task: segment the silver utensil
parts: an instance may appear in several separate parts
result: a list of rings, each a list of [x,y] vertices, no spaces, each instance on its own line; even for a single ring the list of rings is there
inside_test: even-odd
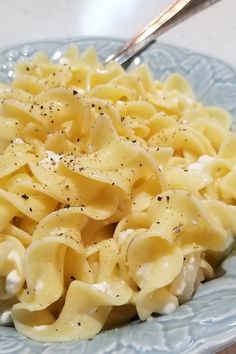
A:
[[[130,63],[136,54],[140,53],[148,47],[155,42],[155,41],[160,35],[181,22],[197,13],[206,8],[216,3],[221,0],[176,0],[175,2],[149,24],[138,34],[134,38],[130,40],[114,53],[110,55],[105,59],[105,64],[112,60],[119,62],[123,67],[127,67]]]

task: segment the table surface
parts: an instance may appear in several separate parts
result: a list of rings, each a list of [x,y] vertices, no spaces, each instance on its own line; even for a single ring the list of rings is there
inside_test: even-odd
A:
[[[111,36],[121,38],[129,38],[133,36],[166,7],[172,0],[118,0],[114,1],[104,0],[42,0],[38,1],[26,0],[0,0],[0,47],[7,47],[26,42],[44,39],[73,37],[78,36]],[[235,16],[236,10],[236,0],[223,0],[201,13],[179,25],[161,37],[161,41],[191,49],[211,55],[223,60],[236,67],[236,52],[235,48],[236,26]],[[230,354],[236,353],[236,345],[219,353]]]

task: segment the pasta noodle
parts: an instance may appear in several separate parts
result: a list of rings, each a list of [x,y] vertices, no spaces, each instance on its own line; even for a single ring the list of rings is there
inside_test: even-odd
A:
[[[235,158],[236,134],[231,131],[231,119],[228,113],[217,107],[205,107],[197,101],[187,81],[178,74],[173,74],[164,82],[154,80],[148,66],[144,64],[126,73],[115,61],[103,67],[92,47],[80,56],[76,47],[70,47],[57,63],[52,62],[44,53],[38,53],[31,62],[19,62],[15,69],[15,77],[12,84],[0,86],[0,325],[13,323],[19,332],[37,341],[66,341],[93,337],[104,328],[110,328],[130,321],[138,315],[143,321],[153,313],[168,314],[190,299],[202,282],[214,277],[216,267],[232,244],[236,229],[236,183]]]

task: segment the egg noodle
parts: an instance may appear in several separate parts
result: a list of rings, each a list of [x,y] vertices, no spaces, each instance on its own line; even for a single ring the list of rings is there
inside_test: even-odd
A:
[[[95,49],[89,49],[81,55],[75,47],[70,47],[57,63],[51,62],[45,54],[39,52],[31,62],[19,62],[15,69],[15,78],[10,85],[0,85],[0,324],[13,323],[19,332],[37,341],[66,341],[93,337],[104,328],[114,327],[130,321],[137,316],[144,321],[153,313],[168,314],[175,310],[178,305],[189,300],[202,281],[213,278],[216,266],[232,243],[236,228],[236,153],[236,134],[231,131],[230,115],[220,108],[204,106],[196,100],[190,87],[184,78],[177,74],[170,75],[164,82],[154,80],[147,65],[142,65],[126,73],[115,61],[103,66],[98,60]]]

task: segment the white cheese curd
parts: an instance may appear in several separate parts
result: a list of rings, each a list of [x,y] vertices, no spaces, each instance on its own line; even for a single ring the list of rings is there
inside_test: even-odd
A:
[[[192,163],[188,165],[189,170],[196,171],[204,171],[210,163],[214,161],[217,158],[207,155],[204,155],[200,156],[197,162]]]
[[[0,314],[0,325],[4,325],[11,324],[13,322],[12,317],[11,310],[7,310],[9,309],[6,310],[1,313]]]
[[[127,229],[123,231],[121,231],[118,235],[118,241],[121,245],[125,240],[134,230],[135,229]]]
[[[34,326],[34,329],[38,331],[41,331],[46,329],[49,327],[46,325],[42,325],[38,326]]]
[[[228,238],[226,240],[225,246],[225,250],[227,250],[234,245],[234,242],[235,238],[232,234],[231,231],[228,230]]]
[[[22,280],[19,274],[16,270],[13,270],[6,276],[5,289],[7,293],[12,295],[17,293]]]
[[[204,167],[201,163],[197,162],[193,163],[191,163],[188,167],[189,170],[194,171],[203,171]]]
[[[24,144],[25,142],[20,138],[15,138],[13,141],[13,143],[17,144],[21,145],[19,144]]]
[[[171,303],[167,304],[163,307],[162,312],[162,314],[169,314],[173,312],[177,307],[178,306],[174,303]]]
[[[16,266],[20,268],[21,266],[21,259],[18,253],[17,252],[12,250],[12,251],[9,252],[7,259],[8,260],[16,264]]]
[[[178,288],[175,290],[175,294],[178,295],[182,295],[186,287],[186,285],[187,285],[185,280],[183,279],[180,283]]]
[[[48,150],[46,150],[47,156],[48,157],[46,157],[40,161],[41,166],[52,171],[56,171],[59,165],[60,160],[61,160],[63,155],[60,155],[52,151]]]

